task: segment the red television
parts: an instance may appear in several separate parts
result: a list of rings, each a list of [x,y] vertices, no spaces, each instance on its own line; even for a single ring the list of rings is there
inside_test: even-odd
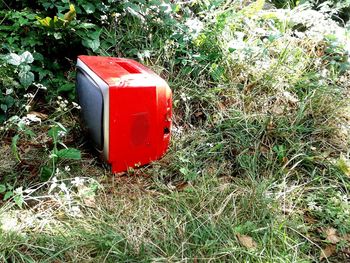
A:
[[[131,59],[96,56],[87,56],[83,55],[78,57],[77,66],[76,88],[83,118],[95,148],[99,151],[107,162],[111,164],[112,172],[116,173],[147,164],[162,157],[168,148],[171,133],[172,101],[172,93],[168,85],[160,76],[141,64]]]

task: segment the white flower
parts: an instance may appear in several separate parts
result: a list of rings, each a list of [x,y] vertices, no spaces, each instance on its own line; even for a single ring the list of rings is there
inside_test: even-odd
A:
[[[66,135],[66,131],[61,131],[63,130],[59,131],[58,132],[58,137],[64,137]]]
[[[19,187],[15,189],[14,192],[15,195],[22,195],[23,191],[23,187]]]
[[[34,94],[30,93],[26,93],[28,94],[24,94],[23,97],[28,98],[34,98]]]
[[[69,166],[65,166],[64,170],[67,172],[69,172],[71,170]]]
[[[37,122],[41,123],[41,119],[35,115],[33,114],[27,114],[25,118],[29,120],[31,122]]]
[[[82,186],[83,186],[85,181],[84,179],[79,177],[75,177],[72,181],[72,184],[77,187]]]
[[[28,113],[31,107],[30,105],[26,105],[25,108],[25,109]]]
[[[57,186],[57,177],[53,177],[51,186],[50,187],[48,193],[50,194]]]

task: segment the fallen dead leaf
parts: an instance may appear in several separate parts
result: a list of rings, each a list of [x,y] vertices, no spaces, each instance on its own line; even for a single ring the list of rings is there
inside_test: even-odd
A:
[[[317,220],[309,215],[304,215],[304,219],[306,223],[310,224],[314,224],[318,221]]]
[[[201,117],[200,116],[204,115],[204,113],[200,111],[201,112],[197,112],[193,114],[197,117]]]
[[[327,228],[325,232],[327,237],[326,236],[326,240],[333,244],[337,244],[340,240],[340,239],[337,234],[336,231],[336,229],[332,228]]]
[[[179,192],[180,191],[184,190],[188,185],[188,182],[182,182],[180,184],[179,182],[176,186],[176,188]]]
[[[240,244],[245,247],[249,249],[255,249],[257,247],[257,243],[252,239],[252,237],[246,235],[242,235],[238,233],[237,235],[236,235]]]
[[[327,248],[322,249],[321,252],[319,259],[320,261],[324,259],[325,258],[327,258],[334,254],[334,253],[336,250],[336,246],[334,245],[329,245],[327,246],[325,247]]]
[[[42,120],[46,120],[48,117],[48,115],[46,114],[34,111],[31,111],[27,114],[31,114],[34,115]]]

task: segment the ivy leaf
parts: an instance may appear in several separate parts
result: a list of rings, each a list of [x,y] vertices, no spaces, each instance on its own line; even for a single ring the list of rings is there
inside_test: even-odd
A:
[[[6,56],[6,59],[7,63],[12,65],[16,66],[20,65],[21,61],[21,57],[18,55],[14,53],[10,53],[10,54]]]
[[[68,149],[63,149],[58,151],[57,154],[58,157],[61,158],[69,159],[80,160],[81,158],[81,153],[78,149],[72,148],[66,148]]]
[[[32,72],[28,71],[29,72],[21,72],[17,75],[19,75],[20,83],[26,88],[28,87],[33,83],[34,79],[34,74]]]
[[[28,51],[23,52],[21,55],[20,55],[22,63],[23,62],[28,63],[28,64],[33,62],[34,60],[33,55]]]

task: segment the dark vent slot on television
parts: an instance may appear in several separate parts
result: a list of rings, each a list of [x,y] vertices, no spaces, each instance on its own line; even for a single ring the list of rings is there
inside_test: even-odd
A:
[[[119,67],[120,66],[126,70],[130,73],[132,74],[141,73],[141,71],[137,68],[132,65],[131,65],[127,62],[118,62]]]

